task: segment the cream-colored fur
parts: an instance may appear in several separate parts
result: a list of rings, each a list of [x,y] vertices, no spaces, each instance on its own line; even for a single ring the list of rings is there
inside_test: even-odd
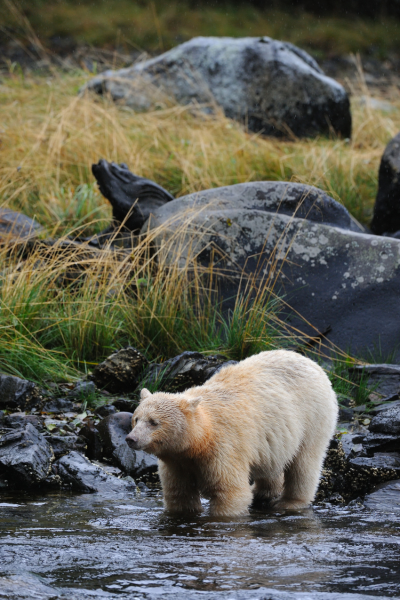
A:
[[[126,437],[130,447],[143,449],[159,457],[159,470],[166,508],[171,511],[201,512],[200,495],[209,498],[211,515],[245,515],[253,499],[277,499],[275,506],[284,509],[294,509],[307,506],[314,498],[327,447],[335,430],[338,408],[335,394],[325,373],[316,363],[294,352],[279,350],[258,354],[231,366],[225,367],[202,386],[190,389],[180,394],[154,393],[142,389],[141,402],[133,416],[133,431]]]

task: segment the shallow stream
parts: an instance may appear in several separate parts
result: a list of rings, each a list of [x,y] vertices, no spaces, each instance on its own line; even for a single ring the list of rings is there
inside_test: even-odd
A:
[[[400,515],[358,509],[316,508],[289,514],[252,512],[249,517],[232,519],[198,518],[171,518],[164,513],[159,492],[148,495],[125,494],[120,496],[74,495],[61,492],[43,496],[1,495],[0,500],[0,598],[97,598],[117,599],[186,598],[240,600],[248,599],[283,600],[295,598],[327,600],[339,598],[384,597],[400,597]]]

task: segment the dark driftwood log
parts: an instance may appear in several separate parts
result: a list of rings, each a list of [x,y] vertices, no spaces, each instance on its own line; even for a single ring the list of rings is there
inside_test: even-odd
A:
[[[175,198],[155,182],[131,173],[126,165],[122,163],[120,165],[101,159],[98,163],[92,165],[92,172],[97,181],[101,194],[111,202],[113,210],[113,218],[118,224],[124,222],[125,227],[134,233],[138,233],[145,222],[155,210]]]

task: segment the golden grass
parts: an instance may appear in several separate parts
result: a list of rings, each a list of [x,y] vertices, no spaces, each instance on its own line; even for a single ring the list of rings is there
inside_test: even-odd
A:
[[[207,188],[255,180],[294,180],[318,186],[346,205],[357,218],[366,223],[370,218],[376,190],[379,161],[385,145],[400,128],[400,98],[393,92],[393,112],[377,111],[353,97],[353,137],[351,141],[325,138],[288,141],[262,137],[251,133],[219,112],[210,117],[189,107],[159,105],[159,109],[140,114],[102,98],[90,96],[78,97],[77,91],[89,76],[82,72],[64,74],[56,72],[46,78],[14,72],[3,78],[0,88],[0,108],[3,117],[0,127],[0,195],[3,205],[35,217],[46,229],[45,237],[97,231],[104,227],[111,215],[110,205],[96,190],[90,166],[100,158],[127,163],[132,171],[155,180],[177,196]],[[47,377],[70,377],[88,369],[117,347],[131,343],[146,351],[151,358],[165,358],[186,349],[210,352],[222,351],[234,358],[285,343],[281,336],[294,343],[296,331],[277,332],[276,299],[268,279],[257,296],[238,297],[234,314],[229,322],[220,315],[212,280],[198,271],[193,256],[184,268],[172,268],[149,259],[147,252],[150,240],[145,238],[135,252],[117,256],[110,250],[100,253],[79,249],[67,254],[38,248],[25,262],[16,255],[10,258],[4,248],[0,257],[0,330],[2,338],[0,369],[41,380]],[[81,282],[65,285],[65,273],[76,269],[84,271]]]
[[[387,142],[400,128],[400,96],[393,92],[393,112],[387,113],[372,108],[355,97],[352,102],[353,118],[353,136],[351,141],[322,138],[305,140],[283,141],[246,132],[242,126],[228,119],[220,112],[213,116],[206,116],[187,107],[175,106],[160,106],[158,110],[139,114],[101,98],[76,96],[78,89],[89,77],[80,72],[42,77],[14,74],[4,78],[0,88],[0,109],[2,113],[0,156],[0,195],[3,204],[35,217],[46,227],[51,235],[61,235],[96,219],[102,219],[102,226],[111,214],[109,206],[92,185],[91,165],[100,158],[127,163],[132,171],[155,180],[177,196],[208,188],[255,180],[292,180],[314,185],[325,190],[349,209],[363,224],[370,220],[377,187],[377,176],[380,158]]]

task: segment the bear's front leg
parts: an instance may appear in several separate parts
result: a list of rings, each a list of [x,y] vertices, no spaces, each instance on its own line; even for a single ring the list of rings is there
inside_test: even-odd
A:
[[[163,491],[164,506],[168,511],[176,513],[199,513],[203,510],[200,499],[200,494],[193,471],[178,464],[169,463],[159,460],[159,474]]]
[[[248,514],[248,509],[252,501],[253,496],[251,487],[248,480],[247,472],[242,478],[238,478],[232,481],[227,482],[221,481],[209,492],[210,498],[210,512],[211,516],[239,516]]]

